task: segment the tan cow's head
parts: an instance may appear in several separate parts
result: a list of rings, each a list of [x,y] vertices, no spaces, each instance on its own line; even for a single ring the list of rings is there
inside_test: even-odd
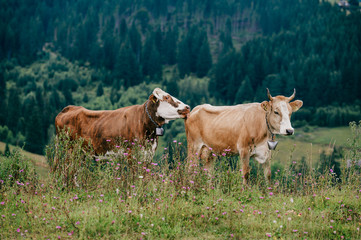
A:
[[[159,88],[155,88],[151,96],[150,95],[150,100],[157,102],[159,101],[159,105],[156,112],[156,116],[165,119],[165,123],[167,123],[171,120],[172,120],[180,118],[186,118],[190,112],[190,107],[171,95],[164,91]]]
[[[291,124],[290,120],[292,112],[295,112],[302,107],[303,103],[301,100],[297,100],[289,102],[294,99],[296,91],[289,97],[281,96],[272,97],[267,87],[267,94],[270,101],[265,101],[261,103],[262,108],[266,111],[267,115],[266,116],[271,132],[275,134],[290,135],[294,134],[294,130]]]

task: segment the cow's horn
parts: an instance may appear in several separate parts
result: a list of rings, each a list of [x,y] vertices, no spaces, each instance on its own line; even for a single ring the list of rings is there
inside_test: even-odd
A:
[[[267,95],[270,101],[271,99],[271,102],[273,98],[272,97],[268,88],[267,89]]]
[[[292,95],[288,98],[289,100],[290,101],[294,99],[296,92],[295,88],[294,87],[294,91]]]

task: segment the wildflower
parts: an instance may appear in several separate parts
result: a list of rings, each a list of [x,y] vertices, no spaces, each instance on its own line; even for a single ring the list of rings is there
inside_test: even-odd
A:
[[[1,202],[0,204],[3,205],[5,204],[5,202]]]
[[[128,156],[130,154],[126,153],[123,153],[124,156]]]
[[[293,198],[290,199],[291,203],[295,202],[294,201]]]
[[[268,237],[272,237],[273,236],[269,233],[266,233],[267,238]]]
[[[204,218],[204,215],[201,215],[201,218]]]
[[[74,224],[79,225],[81,223],[78,221]]]
[[[220,218],[216,217],[215,216],[215,220],[218,220]]]
[[[145,232],[141,232],[142,235],[146,235],[146,233]]]
[[[293,230],[294,234],[295,233],[299,231],[296,229]]]
[[[19,233],[20,232],[20,228],[19,227],[16,231]]]
[[[272,196],[273,196],[273,192],[270,192],[269,195]]]
[[[263,199],[265,198],[261,196],[261,197],[258,198]]]
[[[121,147],[117,145],[116,148],[120,148]]]
[[[131,209],[130,211],[129,209],[128,213],[132,213]]]
[[[109,142],[112,140],[108,139],[105,141]]]
[[[61,226],[56,226],[57,229],[61,229]]]
[[[227,213],[228,212],[223,212],[222,215],[226,215]]]
[[[173,140],[173,143],[177,143],[177,140]]]
[[[143,176],[139,176],[140,179],[143,179]]]

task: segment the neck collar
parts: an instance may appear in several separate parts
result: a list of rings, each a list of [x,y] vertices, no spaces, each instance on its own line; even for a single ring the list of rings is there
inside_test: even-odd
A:
[[[272,138],[272,142],[273,141],[275,137],[275,133],[274,135],[271,130],[269,125],[267,115],[268,117],[268,113],[266,111],[266,115],[265,118],[267,127],[269,132],[270,132]]]
[[[162,127],[154,121],[148,111],[148,106],[147,108],[149,100],[147,100],[147,102],[145,104],[145,109],[148,116],[151,121],[155,124],[157,128],[158,128]]]

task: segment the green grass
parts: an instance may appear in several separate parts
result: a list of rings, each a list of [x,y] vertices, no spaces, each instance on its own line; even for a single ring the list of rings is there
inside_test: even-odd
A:
[[[48,178],[48,173],[49,171],[47,162],[45,156],[28,152],[22,149],[19,151],[27,158],[31,160],[31,161],[34,165],[37,172],[41,179],[44,179]],[[0,152],[4,152],[5,150],[6,145],[4,142],[0,142]],[[12,151],[16,148],[20,148],[10,145],[9,144],[10,151]]]
[[[343,239],[360,239],[361,215],[361,202],[359,198],[361,194],[359,171],[349,172],[345,169],[345,158],[341,162],[343,173],[339,182],[328,170],[322,175],[313,169],[301,176],[295,174],[289,164],[284,164],[284,169],[267,186],[261,171],[251,172],[251,183],[248,187],[242,184],[242,176],[238,166],[231,168],[226,158],[216,164],[216,170],[209,172],[203,170],[202,166],[188,168],[187,160],[180,155],[179,143],[172,144],[174,165],[169,165],[167,152],[152,162],[142,157],[141,153],[135,150],[131,158],[125,155],[116,156],[108,163],[94,165],[92,158],[69,155],[76,159],[76,163],[68,163],[65,157],[68,153],[52,151],[64,157],[59,168],[52,162],[51,167],[63,175],[75,170],[70,166],[77,166],[77,180],[81,187],[64,186],[59,175],[53,174],[47,182],[34,183],[30,175],[23,176],[24,185],[11,183],[10,178],[3,179],[6,183],[0,183],[0,239],[6,239],[161,239]],[[311,162],[311,158],[316,146],[327,146],[327,133],[344,135],[341,129],[317,129],[312,131],[320,142],[315,145],[303,141],[301,136],[280,139],[280,147],[275,157],[285,155],[286,163],[297,160],[298,156],[305,154],[307,162]],[[83,167],[92,168],[91,173],[84,179],[81,174],[88,174]],[[6,161],[11,164],[14,157],[10,156]],[[81,164],[82,159],[90,159],[86,164]],[[348,151],[359,151],[355,146]]]

